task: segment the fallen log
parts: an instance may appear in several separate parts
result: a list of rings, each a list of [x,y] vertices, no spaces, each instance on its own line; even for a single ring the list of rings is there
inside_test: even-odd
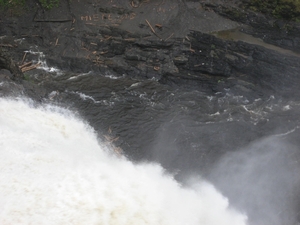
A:
[[[23,67],[21,70],[23,73],[37,68],[39,65],[40,67],[40,63],[37,63],[37,64],[26,67]]]
[[[30,62],[26,63],[18,67],[21,69],[25,67],[27,67],[31,65],[32,63],[33,62]]]

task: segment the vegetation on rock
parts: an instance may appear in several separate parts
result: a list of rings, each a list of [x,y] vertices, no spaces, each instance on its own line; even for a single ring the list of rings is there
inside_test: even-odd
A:
[[[26,2],[25,0],[0,0],[0,8],[12,8],[17,7],[24,6]],[[37,2],[41,4],[42,7],[46,9],[50,9],[59,5],[59,0],[37,0]]]
[[[250,9],[274,16],[274,17],[279,18],[298,21],[300,20],[300,0],[252,0],[248,1],[248,6]]]
[[[59,0],[38,0],[44,8],[49,9],[53,8],[54,7],[58,7],[59,3]]]

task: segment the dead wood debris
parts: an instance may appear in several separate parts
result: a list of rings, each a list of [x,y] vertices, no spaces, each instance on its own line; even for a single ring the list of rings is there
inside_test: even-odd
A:
[[[33,65],[32,66],[32,62],[28,62],[18,67],[20,68],[20,69],[23,73],[31,70],[35,69],[41,65],[41,63],[37,63]]]
[[[157,36],[160,40],[163,40],[155,31],[150,23],[146,18],[145,20],[146,22],[150,28],[153,34]]]
[[[22,69],[25,67],[31,66],[32,62],[28,62],[24,64],[23,63],[20,67],[19,65],[19,68]]]
[[[26,57],[27,56],[27,52],[25,52],[22,60],[21,65],[23,65]]]
[[[16,45],[14,46],[10,44],[0,44],[1,47],[10,47],[11,48],[16,47]]]
[[[174,34],[173,32],[169,37],[164,40],[165,41],[166,41],[171,38]]]
[[[119,138],[120,137],[115,137],[111,136],[112,132],[111,126],[110,128],[109,126],[108,133],[110,135],[103,135],[106,141],[106,142],[108,145],[114,152],[117,156],[121,157],[123,155],[123,151],[122,148],[114,146],[113,143],[114,142],[118,140]]]

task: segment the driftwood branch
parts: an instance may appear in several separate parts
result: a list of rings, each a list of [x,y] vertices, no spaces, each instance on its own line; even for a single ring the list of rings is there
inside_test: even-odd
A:
[[[25,52],[21,63],[23,65],[24,62],[27,54],[27,52]]]
[[[17,47],[10,44],[0,44],[1,47],[11,47],[9,48]]]
[[[155,31],[147,19],[145,19],[145,20],[149,26],[153,33],[157,33]]]
[[[155,31],[152,26],[146,18],[145,20],[150,28],[153,34],[157,36],[160,40],[163,40]]]
[[[32,65],[32,62],[28,62],[30,63],[25,63],[24,65],[20,66],[20,68],[23,73],[37,68],[39,66],[40,66],[41,63],[38,63],[34,65]]]
[[[165,41],[166,41],[171,38],[174,34],[173,32],[169,37],[164,40]]]
[[[18,67],[21,69],[25,67],[31,66],[32,62],[28,62],[24,64]]]

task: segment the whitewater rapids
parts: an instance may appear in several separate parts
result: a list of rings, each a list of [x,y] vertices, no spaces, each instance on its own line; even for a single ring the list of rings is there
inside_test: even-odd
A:
[[[134,164],[126,159],[114,156],[108,148],[98,140],[97,136],[92,128],[69,111],[58,107],[46,105],[37,107],[30,101],[6,99],[0,99],[0,225],[25,225],[29,224],[50,225],[87,225],[144,225],[243,225],[247,224],[247,217],[230,207],[227,199],[218,192],[211,183],[198,179],[190,188],[183,187],[164,171],[162,167],[154,163]]]

